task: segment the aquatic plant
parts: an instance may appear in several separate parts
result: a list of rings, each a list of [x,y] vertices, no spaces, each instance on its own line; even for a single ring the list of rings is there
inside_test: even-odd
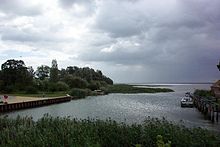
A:
[[[196,89],[193,94],[198,96],[205,97],[212,97],[213,95],[211,91],[212,90],[201,90],[203,89],[199,90],[201,89]]]
[[[84,98],[89,95],[90,95],[91,91],[92,90],[87,89],[84,89],[74,88],[70,90],[69,94],[74,97],[77,98]]]
[[[166,144],[171,142],[171,146],[218,146],[220,143],[220,135],[200,128],[187,128],[183,126],[176,125],[164,119],[163,120],[155,119],[148,118],[143,124],[133,124],[129,125],[124,123],[120,123],[110,119],[105,120],[87,119],[71,119],[68,117],[53,117],[46,115],[37,121],[33,121],[31,117],[18,117],[15,119],[10,119],[6,117],[0,117],[0,146],[69,146],[117,146],[157,146],[158,134],[162,136],[162,141]]]
[[[172,89],[164,88],[148,88],[134,87],[133,85],[123,84],[116,84],[108,86],[108,89],[109,93],[151,93],[166,92],[173,92],[173,90]]]

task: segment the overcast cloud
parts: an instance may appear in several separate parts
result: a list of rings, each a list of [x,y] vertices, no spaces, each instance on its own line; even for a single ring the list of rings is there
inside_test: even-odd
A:
[[[168,0],[164,1],[158,0],[31,0],[27,1],[23,0],[0,0],[0,64],[4,63],[8,59],[20,59],[24,60],[27,66],[32,66],[35,68],[43,64],[50,65],[52,59],[57,59],[59,68],[65,68],[70,65],[77,66],[88,66],[93,68],[102,70],[104,74],[110,77],[116,82],[137,82],[141,83],[156,82],[213,82],[220,78],[220,73],[216,67],[220,59],[220,0],[214,0],[210,1],[204,0]]]

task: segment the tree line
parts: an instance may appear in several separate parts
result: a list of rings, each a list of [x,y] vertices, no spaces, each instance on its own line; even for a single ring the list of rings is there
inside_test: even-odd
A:
[[[52,60],[51,67],[47,65],[42,65],[37,67],[36,72],[31,66],[27,67],[24,62],[25,61],[20,60],[10,59],[1,65],[0,76],[0,91],[3,93],[21,92],[20,91],[28,93],[36,93],[39,91],[51,92],[60,91],[65,91],[69,90],[73,88],[87,89],[94,90],[99,89],[108,85],[112,85],[113,81],[108,77],[104,75],[100,70],[95,70],[91,68],[87,67],[82,68],[75,66],[69,66],[65,69],[58,70],[58,65],[56,59]]]

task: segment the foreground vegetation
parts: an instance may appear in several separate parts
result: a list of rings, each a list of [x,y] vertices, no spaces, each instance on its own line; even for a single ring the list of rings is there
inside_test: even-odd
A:
[[[3,63],[1,67],[0,74],[0,93],[9,93],[9,94],[13,93],[34,94],[38,94],[43,92],[46,93],[59,92],[66,91],[70,91],[75,88],[82,89],[88,89],[92,91],[108,86],[113,84],[113,81],[108,77],[102,74],[101,70],[95,70],[91,68],[87,67],[82,68],[75,66],[69,66],[65,69],[58,69],[58,64],[56,60],[52,60],[51,67],[44,65],[39,66],[36,71],[30,66],[28,68],[22,60],[17,60],[11,59]]]
[[[172,89],[164,88],[146,88],[134,87],[133,85],[121,84],[116,84],[108,86],[108,92],[111,93],[151,93],[166,92],[173,92],[173,90]]]
[[[220,104],[220,100],[215,98],[214,94],[210,91],[212,90],[206,90],[196,89],[193,94],[197,96],[204,97],[207,99],[209,99],[209,100],[217,103]]]
[[[22,96],[39,97],[52,97],[63,96],[67,94],[68,94],[76,98],[84,98],[87,96],[95,96],[100,94],[101,93],[99,93],[88,88],[83,89],[79,88],[73,88],[70,90],[64,91],[60,91],[48,92],[40,91],[36,93],[31,93],[21,92],[11,93],[10,95],[18,96]],[[116,84],[112,85],[109,85],[105,87],[100,87],[100,89],[103,93],[102,94],[115,93],[150,93],[167,92],[173,92],[173,90],[172,89],[162,88],[145,88],[135,87],[131,85],[123,84]]]
[[[29,94],[24,92],[20,92],[8,94],[11,96],[16,96],[31,97],[38,97],[36,98],[43,97],[57,97],[64,96],[68,94],[68,91],[60,91],[56,92],[41,92],[30,94],[32,93]]]
[[[35,122],[30,117],[23,118],[17,117],[17,119],[0,118],[0,146],[71,146],[95,146],[93,147],[105,146],[156,146],[160,143],[168,143],[174,146],[218,146],[220,143],[220,136],[209,131],[198,128],[190,129],[183,126],[179,126],[171,123],[165,120],[152,119],[148,118],[142,125],[136,124],[129,125],[122,123],[118,123],[110,119],[104,121],[100,120],[96,120],[90,119],[81,120],[71,119],[67,117],[63,118],[58,117],[54,118],[50,116],[46,115],[44,117]]]
[[[140,88],[134,87],[130,85],[120,84],[113,85],[113,80],[106,76],[102,74],[101,70],[95,70],[91,68],[87,67],[82,68],[75,66],[69,66],[65,69],[58,69],[58,65],[56,60],[52,60],[51,67],[44,65],[39,66],[36,71],[31,67],[26,67],[24,61],[11,59],[3,63],[1,67],[0,74],[0,94],[6,94],[22,96],[43,97],[62,96],[68,94],[77,98],[83,98],[87,96],[94,95],[98,95],[101,93],[97,93],[96,90],[101,90],[104,94],[111,93],[148,93],[167,92],[171,92],[174,90],[162,88]]]
[[[198,96],[205,97],[213,97],[214,96],[211,91],[212,90],[208,90],[196,89],[193,94]]]

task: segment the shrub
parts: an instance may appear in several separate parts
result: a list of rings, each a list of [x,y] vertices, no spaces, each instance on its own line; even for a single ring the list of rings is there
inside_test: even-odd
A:
[[[7,87],[6,85],[3,89],[3,91],[7,93],[11,93],[11,92],[15,91],[15,89],[13,85],[8,85]]]
[[[65,91],[69,89],[69,86],[64,82],[59,81],[58,83],[57,81],[56,87],[57,85],[57,90],[60,91]]]
[[[172,89],[164,88],[148,88],[134,87],[133,85],[123,84],[116,84],[114,85],[109,85],[108,88],[109,92],[112,93],[151,93],[166,92],[173,92],[173,90]]]
[[[4,81],[0,80],[0,90],[1,92],[4,87]]]
[[[91,81],[88,86],[89,89],[93,91],[99,89],[100,87],[100,82],[98,81]]]
[[[70,88],[86,88],[88,84],[87,81],[79,77],[69,76],[67,78],[66,76],[65,82],[68,84]]]
[[[201,90],[197,89],[194,91],[194,95],[205,97],[211,97],[212,95],[211,91],[209,90]]]
[[[74,97],[79,98],[85,98],[88,94],[88,90],[84,89],[74,88],[70,90],[69,94]]]
[[[219,146],[220,142],[220,138],[219,134],[206,130],[199,128],[187,128],[183,126],[176,125],[172,123],[165,120],[153,119],[148,119],[142,124],[133,124],[129,125],[124,123],[119,123],[113,120],[109,119],[105,120],[85,119],[80,120],[67,118],[67,117],[62,118],[60,117],[52,117],[48,115],[43,116],[40,120],[34,121],[30,118],[26,117],[25,118],[17,117],[17,119],[11,119],[0,117],[0,146],[70,146],[104,146],[102,147],[111,146],[133,146],[142,147],[148,146],[152,147],[157,146],[165,147],[176,146],[181,147],[202,146],[208,146],[215,147]]]
[[[30,86],[26,88],[26,94],[37,94],[38,92],[37,88],[33,86]]]
[[[39,87],[42,91],[48,91],[49,89],[49,85],[50,83],[48,79],[45,79],[41,81]]]
[[[57,91],[57,84],[55,83],[51,83],[53,82],[49,83],[48,88],[49,91],[53,92]]]
[[[103,94],[108,94],[109,92],[108,88],[104,87],[100,87],[100,91],[101,90],[105,93]]]

